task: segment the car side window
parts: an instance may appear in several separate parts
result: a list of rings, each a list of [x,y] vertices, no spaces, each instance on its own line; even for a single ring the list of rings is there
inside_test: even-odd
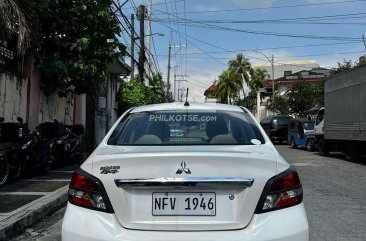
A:
[[[323,121],[325,113],[324,109],[323,109],[319,111],[316,121],[316,125],[317,125],[321,122]]]

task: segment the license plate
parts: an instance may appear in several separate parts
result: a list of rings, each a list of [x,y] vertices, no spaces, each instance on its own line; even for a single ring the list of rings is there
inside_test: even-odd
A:
[[[169,192],[165,193],[152,193],[152,215],[157,216],[216,216],[216,194],[212,192],[192,192],[188,193],[174,192]]]

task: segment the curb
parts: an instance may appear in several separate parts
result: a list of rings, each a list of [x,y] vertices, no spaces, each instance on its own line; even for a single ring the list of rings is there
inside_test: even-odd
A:
[[[67,185],[47,195],[35,200],[27,205],[16,210],[10,215],[6,218],[0,222],[0,240],[6,240],[10,237],[14,236],[25,230],[28,227],[35,223],[39,220],[65,206],[66,206],[68,197],[67,195],[68,189],[68,185]]]

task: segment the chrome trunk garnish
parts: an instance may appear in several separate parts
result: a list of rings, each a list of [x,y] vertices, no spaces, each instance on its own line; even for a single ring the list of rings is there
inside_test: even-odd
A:
[[[206,177],[186,177],[184,178],[158,178],[136,179],[115,179],[115,182],[118,187],[125,188],[138,188],[175,187],[202,187],[206,188],[229,187],[233,187],[240,188],[251,187],[254,181],[254,178],[228,178]]]

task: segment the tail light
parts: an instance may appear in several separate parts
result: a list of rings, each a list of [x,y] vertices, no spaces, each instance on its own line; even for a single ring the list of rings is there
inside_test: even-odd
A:
[[[69,202],[75,205],[91,209],[110,213],[114,212],[110,202],[104,188],[99,179],[79,169],[78,171],[74,172],[71,181],[69,188],[68,194],[69,198]]]
[[[298,204],[302,202],[303,196],[303,192],[302,188],[298,174],[294,168],[291,167],[284,172],[270,179],[267,183],[262,194],[259,202],[256,209],[256,213],[262,213],[280,209],[293,206]]]

